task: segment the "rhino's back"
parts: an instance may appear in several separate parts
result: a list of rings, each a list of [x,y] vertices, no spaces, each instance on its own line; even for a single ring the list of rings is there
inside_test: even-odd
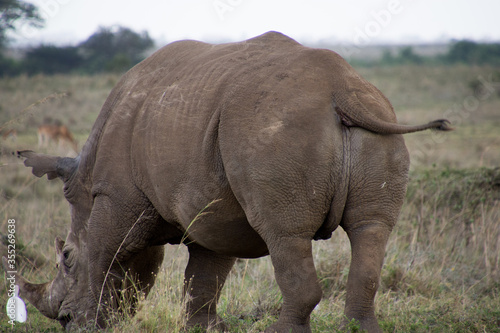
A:
[[[329,62],[333,63],[335,59],[325,62],[314,58],[336,58],[336,53],[307,48],[280,33],[270,32],[243,42],[215,45],[194,41],[182,41],[169,44],[138,65],[126,75],[120,106],[115,110],[110,123],[117,122],[123,123],[130,119],[134,147],[145,160],[151,160],[152,165],[168,159],[173,168],[188,161],[204,160],[216,153],[211,151],[211,144],[218,134],[220,119],[224,118],[232,127],[252,123],[256,130],[279,118],[298,116],[287,111],[314,107],[314,103],[325,107],[331,103],[329,76],[322,68]],[[240,132],[244,136],[253,134]]]

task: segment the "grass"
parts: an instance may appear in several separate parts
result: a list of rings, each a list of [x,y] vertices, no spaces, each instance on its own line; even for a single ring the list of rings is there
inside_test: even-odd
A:
[[[459,66],[439,67],[400,66],[400,67],[361,69],[362,75],[379,87],[394,104],[400,123],[421,123],[449,115],[457,130],[442,136],[429,132],[410,134],[405,137],[412,161],[407,197],[399,221],[389,240],[376,306],[379,322],[385,332],[500,332],[500,223],[500,97],[495,93],[484,99],[470,88],[473,81],[497,72],[496,68]],[[7,219],[16,218],[16,236],[19,264],[24,277],[33,282],[41,283],[53,279],[56,274],[54,240],[56,236],[65,237],[70,220],[68,207],[62,196],[62,184],[57,180],[36,179],[10,152],[17,149],[37,149],[35,128],[46,118],[58,119],[69,126],[82,146],[104,100],[119,77],[112,75],[94,76],[41,76],[0,79],[0,128],[5,124],[18,130],[17,141],[0,141],[0,232],[4,235],[7,230]],[[222,292],[218,310],[232,332],[260,332],[277,319],[282,301],[269,257],[256,260],[238,260],[230,275]],[[141,301],[136,317],[123,319],[106,332],[138,331],[143,332],[179,332],[185,323],[182,295],[183,272],[188,259],[185,247],[167,245],[164,262],[154,287],[147,299]],[[324,297],[313,313],[311,321],[313,332],[330,332],[338,330],[342,317],[350,255],[349,242],[344,232],[338,229],[330,240],[313,243],[315,262]],[[43,316],[28,303],[28,322],[11,327],[4,316],[0,316],[0,331],[25,332],[63,332],[59,324]],[[22,113],[29,106],[54,93],[64,94],[37,105]],[[6,303],[6,284],[0,286],[0,306]],[[465,108],[464,103],[475,98],[480,102],[473,108]],[[345,331],[359,331],[357,324],[352,322]],[[55,147],[49,147],[43,151],[60,154]],[[5,242],[0,249],[5,254]]]

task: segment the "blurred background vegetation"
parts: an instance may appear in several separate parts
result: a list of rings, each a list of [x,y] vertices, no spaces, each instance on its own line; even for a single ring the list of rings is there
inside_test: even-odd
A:
[[[9,41],[6,35],[8,31],[14,31],[20,26],[19,22],[39,29],[45,23],[38,13],[36,6],[19,0],[0,0],[0,77],[10,76],[44,74],[91,74],[107,72],[121,73],[126,71],[139,62],[157,48],[154,42],[146,31],[136,32],[126,27],[119,26],[101,27],[87,39],[73,45],[62,45],[43,44],[22,49],[9,47]],[[438,45],[433,52],[421,52],[419,46],[404,45],[400,46],[389,45],[383,46],[365,46],[359,57],[344,57],[356,67],[390,66],[410,64],[421,65],[450,65],[459,64],[500,66],[500,43],[483,43],[467,40],[455,40],[446,45]],[[339,51],[346,46],[330,45],[310,45]],[[358,50],[360,46],[352,46]]]
[[[124,72],[142,60],[146,57],[146,51],[153,48],[154,43],[147,32],[137,33],[126,27],[101,27],[86,40],[75,46],[60,46],[45,44],[23,50],[14,57],[9,55],[12,51],[5,47],[1,49],[0,60],[0,76],[14,76],[22,74],[32,75],[37,74],[60,74],[64,73],[89,74],[104,72]]]
[[[103,72],[124,72],[142,60],[147,56],[146,51],[154,48],[154,43],[147,32],[135,32],[128,28],[119,26],[107,27],[101,27],[87,39],[75,45],[58,46],[49,44],[43,44],[24,49],[10,48],[7,32],[16,31],[21,24],[29,25],[35,28],[43,27],[44,21],[35,5],[20,0],[0,0],[0,76],[14,76],[22,74],[32,75],[37,74],[49,74],[74,73],[89,74]]]
[[[12,50],[4,47],[0,49],[0,76],[14,76],[24,74],[32,75],[37,74],[91,74],[107,72],[123,73],[142,60],[155,49],[155,44],[146,31],[139,33],[125,27],[102,27],[86,40],[76,45],[60,46],[45,44],[22,50]],[[424,55],[418,53],[413,46],[392,47],[383,47],[382,56],[368,59],[356,58],[348,60],[356,67],[392,66],[409,64],[422,65],[450,65],[459,64],[500,66],[500,44],[487,44],[464,40],[451,42],[448,47],[448,51],[444,54]],[[321,45],[327,48],[337,50],[335,45]]]

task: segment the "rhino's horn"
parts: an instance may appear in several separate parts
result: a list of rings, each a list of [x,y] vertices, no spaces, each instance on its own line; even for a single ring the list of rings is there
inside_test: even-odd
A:
[[[4,268],[8,275],[14,276],[15,282],[19,287],[19,296],[27,300],[41,312],[42,314],[51,319],[57,319],[60,306],[63,299],[61,293],[54,292],[51,282],[40,284],[33,284],[27,281],[19,274],[10,272],[7,260],[4,256],[2,262]]]

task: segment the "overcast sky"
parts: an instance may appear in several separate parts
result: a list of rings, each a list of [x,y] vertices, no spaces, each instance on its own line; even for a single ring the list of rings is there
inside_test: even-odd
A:
[[[46,22],[44,29],[35,30],[23,25],[14,37],[21,44],[53,43],[61,45],[78,43],[86,39],[100,26],[122,25],[137,31],[148,31],[150,36],[161,43],[182,39],[197,39],[211,42],[241,40],[258,35],[270,30],[280,31],[301,42],[312,43],[320,41],[332,43],[361,44],[442,42],[452,39],[469,39],[485,41],[500,41],[500,0],[360,0],[356,1],[318,0],[147,0],[134,1],[114,0],[26,0],[37,5]]]

